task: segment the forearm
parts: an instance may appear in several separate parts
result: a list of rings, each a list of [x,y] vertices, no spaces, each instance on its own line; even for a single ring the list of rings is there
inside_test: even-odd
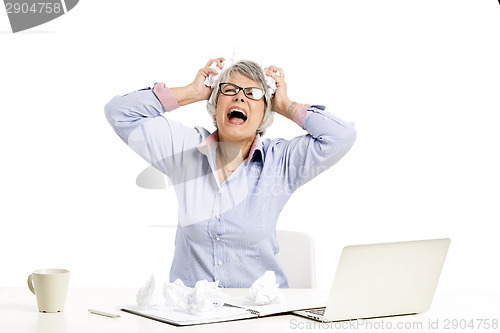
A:
[[[304,105],[305,104],[295,103],[293,106],[291,100],[287,99],[287,101],[283,102],[281,106],[275,108],[275,112],[291,120],[294,120],[294,116],[296,111],[299,110],[300,107]]]
[[[182,87],[178,87],[170,88],[170,90],[174,96],[179,106],[182,106],[197,102],[201,100],[202,99],[197,98],[197,96],[194,91],[194,90],[191,85],[187,85],[189,86]]]
[[[293,121],[299,126],[308,132],[312,137],[317,138],[323,136],[329,136],[339,138],[349,137],[351,140],[355,135],[354,125],[339,118],[326,111],[324,106],[318,105],[313,106],[309,104],[294,103],[288,98],[273,108],[275,112]]]
[[[318,105],[309,106],[302,122],[302,126],[309,134],[315,138],[331,138],[337,142],[344,142],[350,146],[353,144],[356,137],[356,132],[353,123],[345,121],[342,119],[326,111],[324,106]]]
[[[347,122],[326,111],[324,106],[318,105],[302,104],[298,104],[293,107],[291,118],[294,122],[309,133],[313,138],[326,137],[332,137],[337,139],[342,138],[346,138],[349,140],[353,140],[356,135],[353,123]]]

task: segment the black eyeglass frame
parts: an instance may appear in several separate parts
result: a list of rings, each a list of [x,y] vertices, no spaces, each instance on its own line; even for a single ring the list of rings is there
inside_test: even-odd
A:
[[[250,99],[258,101],[265,97],[265,92],[263,89],[256,87],[249,87],[243,88],[236,85],[232,83],[222,82],[224,83],[219,83],[219,90],[221,94],[228,96],[235,96],[242,90],[245,96]],[[262,92],[262,97],[258,99],[256,99],[247,95],[247,89],[257,89]],[[222,87],[225,85],[230,85],[236,88],[236,92],[233,94],[228,94],[223,92]]]

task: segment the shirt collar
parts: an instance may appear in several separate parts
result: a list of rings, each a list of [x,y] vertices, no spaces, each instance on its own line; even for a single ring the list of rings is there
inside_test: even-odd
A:
[[[212,133],[196,147],[203,154],[207,156],[211,153],[217,150],[218,143],[218,129]],[[260,151],[262,157],[262,142],[259,134],[257,134],[255,138],[249,153],[246,163],[247,164],[251,159],[256,152],[256,151]]]
[[[197,146],[197,149],[203,154],[207,156],[211,152],[215,151],[218,145],[218,129],[211,134]]]

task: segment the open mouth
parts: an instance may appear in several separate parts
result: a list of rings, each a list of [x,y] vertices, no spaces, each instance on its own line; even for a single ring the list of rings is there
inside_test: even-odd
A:
[[[229,110],[229,111],[227,115],[228,122],[232,124],[240,125],[245,123],[247,119],[247,115],[245,110],[238,108],[234,107]]]

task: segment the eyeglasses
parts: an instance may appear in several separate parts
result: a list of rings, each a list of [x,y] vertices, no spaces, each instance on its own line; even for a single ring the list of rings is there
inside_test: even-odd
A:
[[[240,90],[242,90],[245,96],[250,99],[255,100],[260,100],[265,95],[265,91],[262,89],[256,87],[252,87],[242,88],[234,84],[230,83],[221,83],[220,82],[219,87],[220,92],[224,95],[230,96],[234,96],[238,94]]]

